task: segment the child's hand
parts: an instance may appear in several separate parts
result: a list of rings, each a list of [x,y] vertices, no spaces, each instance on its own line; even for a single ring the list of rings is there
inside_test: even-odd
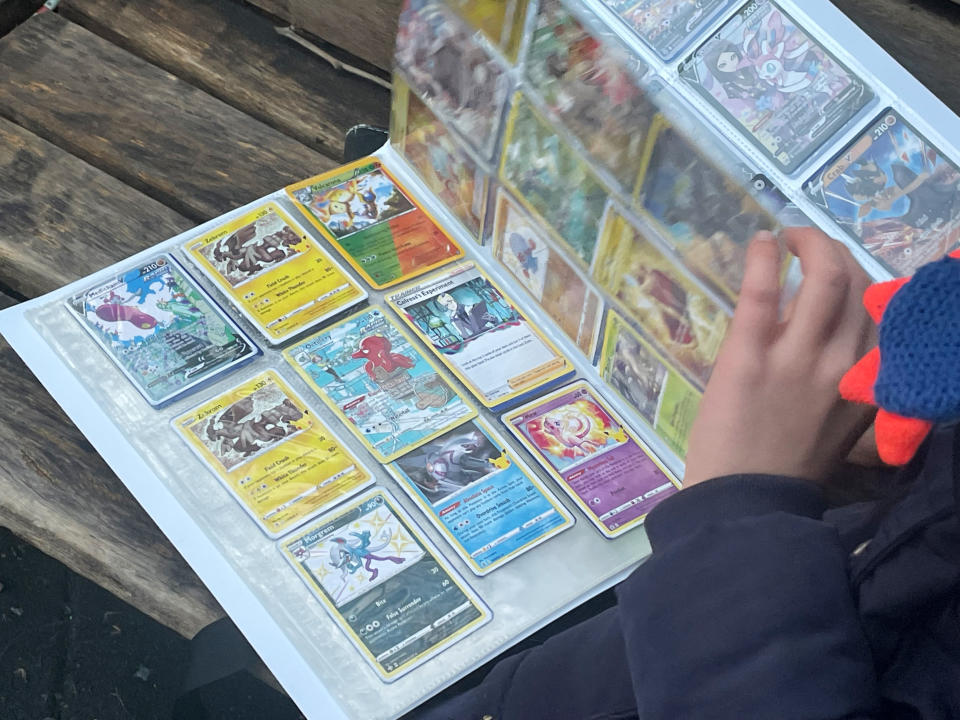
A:
[[[691,431],[684,484],[690,485],[727,474],[754,473],[785,475],[820,482],[844,459],[872,421],[871,408],[842,401],[838,391],[839,380],[873,343],[875,328],[860,301],[870,280],[845,247],[814,228],[791,228],[782,233],[788,247],[800,260],[804,277],[800,290],[781,320],[779,316],[781,255],[774,235],[763,231],[754,238],[747,254],[745,272],[738,305]]]

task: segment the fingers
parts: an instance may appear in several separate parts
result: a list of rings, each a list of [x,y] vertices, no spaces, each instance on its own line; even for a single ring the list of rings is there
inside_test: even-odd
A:
[[[794,306],[789,323],[784,334],[784,340],[792,346],[813,350],[822,347],[836,329],[837,325],[847,308],[851,289],[851,262],[855,262],[843,246],[819,230],[812,228],[787,228],[782,234],[788,249],[799,258],[803,275],[803,281],[794,302]]]
[[[779,244],[773,234],[767,231],[761,231],[756,234],[748,247],[739,298],[728,335],[729,342],[739,345],[761,346],[770,341],[777,326],[779,315],[781,256]]]

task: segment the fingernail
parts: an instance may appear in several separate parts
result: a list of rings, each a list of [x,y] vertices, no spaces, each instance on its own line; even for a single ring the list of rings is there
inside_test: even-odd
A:
[[[760,242],[776,242],[776,238],[773,233],[769,231],[764,230],[757,232],[754,236],[754,240]]]

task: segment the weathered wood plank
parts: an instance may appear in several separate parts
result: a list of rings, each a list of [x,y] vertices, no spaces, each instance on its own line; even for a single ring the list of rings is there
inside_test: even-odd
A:
[[[960,6],[940,0],[832,0],[835,4],[879,44],[954,110],[960,112],[960,88],[947,68],[960,67]],[[401,1],[357,3],[346,0],[329,0],[323,3],[312,0],[249,0],[254,4],[319,37],[383,68],[391,67],[397,22]]]
[[[383,69],[391,69],[398,17],[403,0],[376,0],[372,1],[334,0],[250,0],[251,3],[299,28],[306,30],[327,42]]]
[[[195,221],[206,220],[296,180],[335,166],[335,162],[183,81],[51,12],[31,18],[0,40],[0,114]]]
[[[66,0],[60,4],[60,14],[291,137],[339,161],[346,129],[360,123],[386,126],[389,116],[390,92],[376,84],[334,69],[330,64],[279,35],[270,20],[248,6],[222,0],[194,0],[187,5],[176,0]]]
[[[188,637],[225,613],[162,533],[4,340],[0,340],[0,395],[5,399],[0,414],[0,444],[5,450],[0,455],[0,524],[82,575],[94,581],[163,624]]]
[[[190,220],[15,124],[0,118],[0,285],[27,297],[38,296],[173,236],[194,225]]]
[[[857,25],[955,112],[960,113],[960,85],[956,80],[956,72],[960,65],[960,6],[938,0],[832,0],[836,6],[851,18]]]
[[[7,293],[0,292],[0,310],[2,310],[17,304],[18,301],[14,298],[6,294]]]

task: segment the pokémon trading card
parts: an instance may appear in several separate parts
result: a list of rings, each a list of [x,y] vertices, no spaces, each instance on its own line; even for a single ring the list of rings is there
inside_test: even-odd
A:
[[[497,408],[521,396],[560,380],[573,372],[573,366],[516,306],[514,302],[473,263],[465,263],[452,269],[436,274],[389,297],[388,301],[414,331],[473,393],[485,407]]]
[[[386,463],[475,416],[477,411],[441,374],[437,368],[381,309],[372,306],[284,350],[284,355],[331,409],[339,416],[380,462]]]
[[[152,407],[158,407],[192,391],[221,374],[236,368],[260,354],[258,348],[168,254],[159,254],[117,276],[88,288],[65,301],[68,308]]]
[[[387,467],[402,488],[442,533],[475,574],[484,575],[573,525],[573,518],[557,499],[492,429],[480,420],[474,420],[448,432],[400,458]]]
[[[397,150],[413,167],[420,178],[440,201],[460,220],[475,239],[480,242],[487,200],[488,175],[455,136],[411,89],[399,72],[395,72],[393,78],[393,96],[390,137]]]
[[[382,289],[424,273],[463,255],[463,250],[446,232],[426,210],[419,206],[375,158],[366,158],[288,187],[286,191],[296,205],[358,272],[376,289]]]
[[[677,491],[680,486],[640,440],[586,382],[579,381],[504,415],[503,422],[527,448],[606,537],[615,537],[638,525],[656,504]]]
[[[611,209],[608,217],[594,274],[597,283],[621,301],[623,307],[655,345],[702,386],[706,385],[730,319],[722,307],[690,278],[650,240],[627,220]]]
[[[192,261],[204,271],[272,344],[279,343],[366,299],[367,293],[348,273],[274,202],[268,203],[208,233],[187,242],[183,248]]]
[[[602,299],[571,261],[566,258],[548,232],[540,223],[522,209],[506,190],[498,188],[493,243],[494,255],[509,271],[543,309],[577,345],[588,359],[593,360],[602,319],[603,303]]]
[[[859,244],[897,276],[909,276],[925,263],[939,259],[960,244],[960,169],[892,109],[888,109],[858,138],[820,171],[806,186],[806,192]]]
[[[526,78],[547,105],[577,137],[592,158],[614,175],[628,193],[633,190],[640,168],[648,130],[657,110],[640,80],[647,71],[647,66],[619,47],[603,43],[592,35],[559,0],[543,0],[540,4],[525,67]]]
[[[411,86],[474,147],[483,159],[488,161],[492,158],[509,85],[506,65],[489,50],[470,26],[450,8],[438,0],[404,0],[400,13],[395,56],[396,66],[409,78]]]
[[[630,29],[665,60],[673,58],[721,12],[734,4],[733,0],[601,0],[605,5],[615,12]]]
[[[388,683],[398,678],[488,622],[493,615],[479,597],[447,563],[386,490],[374,489],[316,521],[313,525],[278,542],[283,555],[378,675]]]
[[[374,476],[289,387],[275,371],[270,370],[249,379],[173,420],[172,426],[266,533],[275,538],[291,530],[372,483]]]
[[[598,370],[602,378],[643,420],[682,461],[687,452],[688,436],[699,407],[701,393],[677,371],[673,368],[614,311],[608,310]]]
[[[816,150],[859,113],[874,98],[871,89],[770,0],[756,0],[747,4],[719,31],[681,65],[679,75],[752,140],[756,146],[785,172],[792,173]]]

